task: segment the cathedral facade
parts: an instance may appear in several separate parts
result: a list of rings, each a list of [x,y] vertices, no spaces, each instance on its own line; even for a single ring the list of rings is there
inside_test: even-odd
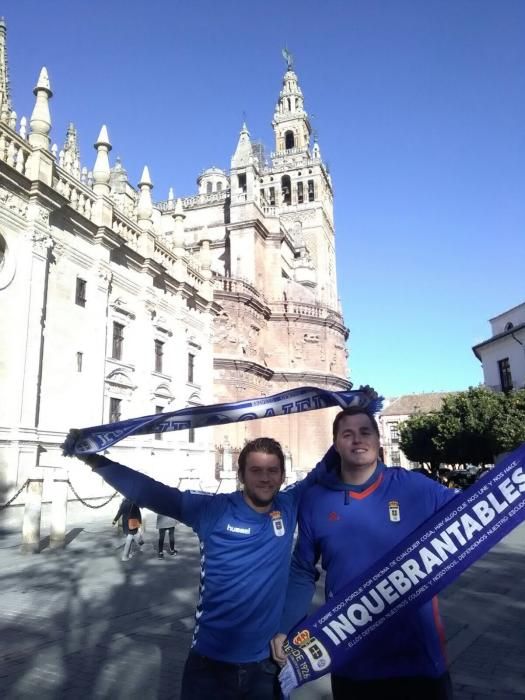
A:
[[[99,130],[93,164],[81,163],[75,127],[70,124],[62,149],[51,144],[51,83],[44,67],[34,88],[35,102],[31,117],[18,119],[9,98],[5,23],[0,25],[0,434],[0,481],[8,493],[38,469],[45,477],[67,466],[58,449],[68,429],[198,405],[260,397],[300,386],[316,386],[334,390],[349,389],[345,327],[337,295],[332,183],[310,125],[297,75],[288,63],[272,122],[276,145],[270,155],[252,139],[244,123],[228,171],[213,167],[201,172],[194,195],[153,202],[151,177],[146,166],[139,183],[133,187],[121,162],[110,163],[111,142],[105,125]],[[216,473],[218,444],[238,449],[250,438],[268,434],[281,441],[293,470],[308,470],[329,445],[332,410],[126,440],[112,450],[112,457],[174,484],[182,476],[212,486]],[[90,490],[98,486],[91,476]]]

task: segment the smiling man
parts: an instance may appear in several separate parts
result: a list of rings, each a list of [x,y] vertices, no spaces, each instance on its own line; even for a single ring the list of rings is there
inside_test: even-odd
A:
[[[356,576],[365,571],[454,496],[454,492],[419,474],[413,474],[401,468],[388,468],[379,461],[379,430],[374,417],[363,410],[348,408],[337,414],[333,426],[333,446],[324,458],[335,467],[325,472],[320,482],[306,492],[299,509],[299,535],[293,559],[280,634],[272,641],[273,656],[278,663],[284,663],[282,644],[288,631],[306,615],[318,576],[316,565],[320,557],[326,574],[325,593],[327,599],[335,595]],[[391,626],[386,633],[355,662],[332,677],[333,699],[372,700],[448,700],[453,696],[443,646],[443,637],[436,599],[406,614],[396,627]]]
[[[270,640],[278,632],[288,577],[293,535],[296,523],[299,498],[308,486],[313,484],[324,464],[313,470],[306,479],[280,492],[285,476],[285,461],[281,445],[271,438],[263,437],[247,443],[239,455],[238,476],[244,490],[228,494],[211,494],[181,491],[163,484],[129,468],[98,455],[80,457],[111,485],[140,506],[177,519],[192,528],[199,536],[201,551],[201,581],[192,643],[183,674],[181,700],[270,700],[281,697],[277,680],[278,667],[270,657]],[[70,431],[69,443],[74,444],[76,431]]]

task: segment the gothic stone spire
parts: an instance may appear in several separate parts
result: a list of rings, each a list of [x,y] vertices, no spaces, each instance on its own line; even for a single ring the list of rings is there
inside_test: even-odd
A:
[[[12,111],[9,82],[7,48],[6,37],[7,33],[6,28],[6,24],[3,16],[0,20],[0,117],[3,121],[7,121]]]

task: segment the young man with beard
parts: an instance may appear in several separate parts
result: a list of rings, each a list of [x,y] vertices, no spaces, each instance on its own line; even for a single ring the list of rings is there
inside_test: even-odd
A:
[[[183,522],[197,532],[201,548],[201,585],[192,644],[183,672],[181,700],[270,700],[281,697],[277,680],[278,667],[270,657],[270,640],[278,632],[286,588],[299,498],[308,486],[314,483],[322,466],[312,471],[306,479],[280,492],[285,476],[285,460],[280,444],[271,438],[263,437],[247,443],[239,455],[238,474],[244,490],[228,494],[210,494],[180,491],[99,455],[79,456],[112,486],[138,505]],[[73,445],[78,431],[71,431],[65,445]],[[71,447],[64,452],[71,454]]]
[[[320,482],[306,492],[299,508],[299,534],[292,563],[280,634],[272,640],[273,657],[282,665],[285,660],[282,645],[287,632],[305,616],[312,598],[318,576],[316,565],[320,556],[326,574],[325,593],[327,599],[335,595],[356,576],[372,566],[429,517],[455,496],[455,492],[438,484],[427,477],[399,468],[388,468],[379,461],[379,429],[373,416],[362,409],[347,408],[337,414],[333,426],[333,446],[323,460],[333,468],[324,472]],[[335,700],[423,700],[450,700],[452,693],[444,650],[442,629],[436,599],[409,612],[392,625],[350,665],[332,676],[332,692]]]

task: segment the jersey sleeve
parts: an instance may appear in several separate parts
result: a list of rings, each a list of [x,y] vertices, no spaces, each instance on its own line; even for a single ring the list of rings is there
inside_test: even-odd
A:
[[[308,503],[303,502],[299,508],[298,531],[298,536],[292,559],[283,613],[281,618],[280,631],[287,634],[291,628],[306,616],[315,590],[315,585],[320,575],[316,566],[320,553],[319,548],[315,541],[311,518],[311,509]]]
[[[172,517],[184,523],[200,534],[205,527],[206,523],[214,498],[212,494],[186,492],[166,485],[130,468],[112,461],[99,455],[92,469],[114,488],[140,507],[145,507],[155,512]]]

